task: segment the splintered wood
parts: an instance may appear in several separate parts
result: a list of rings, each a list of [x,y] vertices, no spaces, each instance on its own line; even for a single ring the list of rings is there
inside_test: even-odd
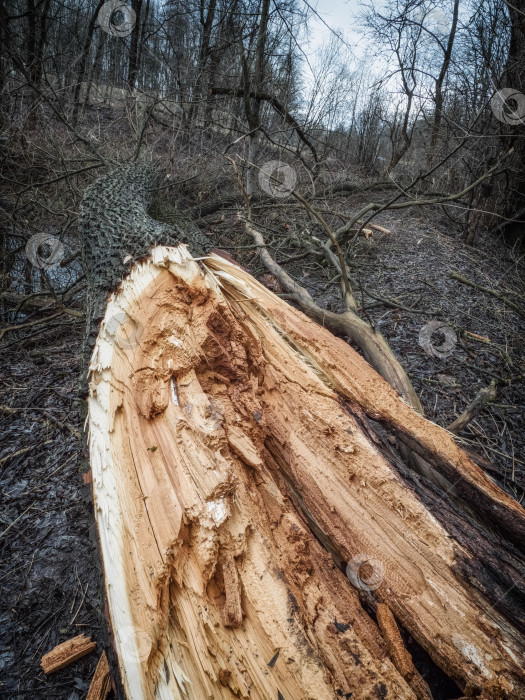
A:
[[[55,672],[69,665],[92,651],[96,646],[96,642],[93,642],[90,637],[79,635],[60,644],[42,657],[41,662],[41,666],[44,672],[48,674]]]
[[[86,700],[106,700],[110,690],[111,686],[110,672],[107,657],[105,652],[103,652],[96,667],[86,698]]]
[[[510,570],[520,592],[524,573],[517,543],[525,527],[524,511],[482,474],[446,432],[418,415],[347,345],[291,307],[230,262],[213,255],[201,266],[182,247],[153,249],[151,259],[136,265],[109,302],[90,365],[89,438],[95,507],[105,571],[106,590],[123,685],[131,700],[229,698],[312,700],[431,697],[403,642],[399,628],[406,630],[459,687],[457,695],[521,698],[525,696],[523,625],[509,595],[498,601],[490,583],[497,574],[502,587]],[[452,479],[459,499],[468,494],[500,524],[487,537],[479,522],[469,519],[433,486],[419,479],[384,447],[371,428],[370,419],[385,426]],[[505,551],[499,564],[495,551]]]

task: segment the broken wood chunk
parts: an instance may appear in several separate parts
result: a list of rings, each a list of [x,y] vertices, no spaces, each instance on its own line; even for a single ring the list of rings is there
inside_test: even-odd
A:
[[[412,674],[414,669],[412,659],[404,644],[395,619],[388,605],[382,603],[378,603],[376,613],[378,624],[386,643],[389,654],[399,672],[406,678]]]
[[[96,668],[85,700],[106,700],[106,699],[111,687],[111,682],[109,666],[105,651],[103,651]]]
[[[418,700],[432,700],[432,695],[426,682],[414,666],[412,658],[405,646],[395,619],[388,605],[383,603],[378,603],[376,611],[377,622],[385,640],[388,652],[394,664],[403,677],[408,681],[414,692]]]
[[[45,673],[49,674],[59,670],[65,667],[89,653],[96,647],[96,642],[93,642],[90,637],[79,635],[58,645],[53,649],[42,657],[41,662],[41,666]]]
[[[449,433],[416,412],[346,343],[292,308],[243,270],[223,258],[211,255],[200,266],[183,246],[153,248],[151,257],[136,264],[109,301],[90,365],[89,438],[95,512],[100,535],[109,610],[123,685],[128,698],[251,699],[319,700],[384,698],[429,700],[431,691],[413,664],[400,632],[404,629],[458,688],[457,695],[512,700],[525,698],[525,614],[525,511],[473,463]],[[113,321],[119,313],[143,331],[131,344],[116,343]],[[454,489],[454,493],[414,472],[410,455],[422,457]]]
[[[256,447],[248,435],[244,433],[240,427],[235,425],[231,426],[228,426],[227,431],[228,442],[233,451],[250,466],[256,468],[260,468],[262,465],[262,461]]]
[[[367,225],[372,229],[383,233],[387,235],[391,235],[391,231],[379,225],[370,223]]]

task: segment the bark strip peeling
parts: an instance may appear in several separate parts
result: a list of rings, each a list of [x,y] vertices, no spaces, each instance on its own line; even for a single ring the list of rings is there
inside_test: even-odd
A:
[[[517,548],[504,537],[509,526],[524,527],[525,512],[489,480],[455,444],[450,434],[420,416],[350,347],[269,292],[244,271],[222,258],[210,256],[201,268],[182,245],[175,248],[155,247],[147,261],[136,264],[109,301],[90,365],[89,441],[96,515],[100,536],[110,614],[124,687],[130,699],[176,698],[325,699],[413,698],[426,696],[394,624],[404,627],[467,695],[517,699],[525,695],[523,667],[525,640],[508,609],[499,609],[486,586],[475,585],[466,574],[483,576],[481,561],[491,561],[501,545],[518,594],[523,595],[523,560]],[[488,532],[476,521],[476,545],[447,531],[447,517],[435,518],[428,505],[433,492],[410,484],[363,423],[357,408],[373,421],[389,425],[451,474],[452,470],[501,515],[502,530]],[[468,532],[466,515],[453,510],[454,533]],[[379,626],[368,611],[378,611]]]

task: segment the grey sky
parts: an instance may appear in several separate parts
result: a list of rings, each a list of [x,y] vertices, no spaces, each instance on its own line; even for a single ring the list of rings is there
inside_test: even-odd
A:
[[[311,50],[315,50],[328,40],[331,34],[330,29],[342,33],[346,41],[353,49],[356,56],[360,56],[361,48],[358,43],[362,38],[362,34],[354,29],[356,25],[356,17],[360,7],[358,0],[313,0],[309,3],[321,17],[314,16],[310,21],[311,43]]]

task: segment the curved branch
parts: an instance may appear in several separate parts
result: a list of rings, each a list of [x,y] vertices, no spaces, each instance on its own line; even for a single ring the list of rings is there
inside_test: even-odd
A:
[[[303,143],[309,148],[316,163],[319,163],[317,152],[313,144],[307,136],[298,122],[293,115],[289,113],[285,106],[274,96],[268,93],[253,90],[249,92],[249,97],[270,103],[272,106],[295,131]],[[243,98],[246,94],[242,88],[218,87],[211,87],[211,94]]]

